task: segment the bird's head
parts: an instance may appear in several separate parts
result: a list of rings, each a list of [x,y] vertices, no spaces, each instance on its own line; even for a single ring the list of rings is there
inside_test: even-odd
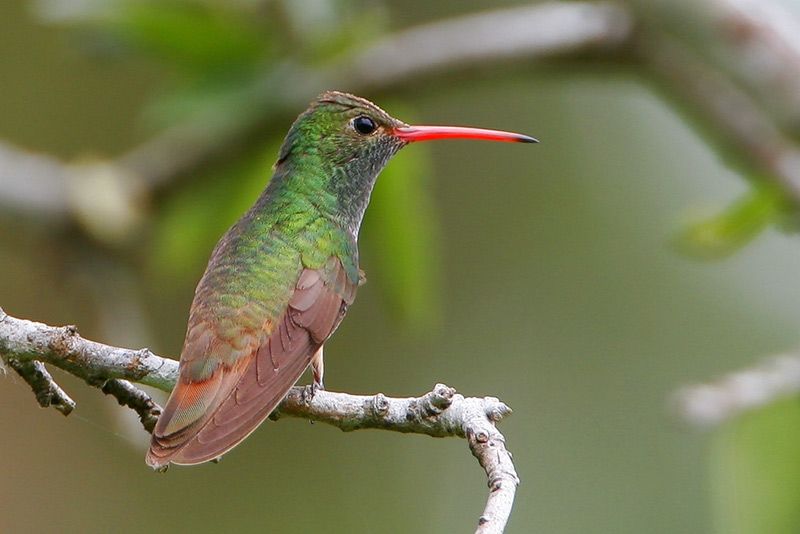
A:
[[[319,156],[334,166],[378,167],[377,172],[402,147],[412,142],[451,138],[476,139],[511,142],[536,143],[535,139],[525,135],[507,132],[474,128],[445,126],[411,126],[391,116],[379,107],[368,100],[342,92],[328,91],[319,96],[304,113],[300,115],[292,127],[281,150],[280,160],[303,153]]]
[[[449,126],[411,126],[393,117],[368,100],[342,92],[331,91],[321,94],[294,122],[281,148],[277,168],[283,171],[293,170],[302,177],[321,172],[327,177],[328,189],[338,198],[339,208],[353,227],[357,230],[377,176],[393,155],[403,147],[412,142],[451,138],[476,139],[511,142],[536,143],[535,139],[525,135],[501,131]]]

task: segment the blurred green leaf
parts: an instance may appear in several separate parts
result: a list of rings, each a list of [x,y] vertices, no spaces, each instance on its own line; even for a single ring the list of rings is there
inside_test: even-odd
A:
[[[397,155],[381,174],[376,185],[363,227],[363,233],[369,248],[368,255],[376,265],[374,277],[367,273],[368,280],[377,280],[381,289],[388,298],[391,309],[413,330],[422,331],[436,324],[440,315],[440,296],[439,227],[435,208],[428,186],[428,178],[433,173],[428,149],[420,145]]]
[[[779,222],[786,209],[786,199],[775,187],[765,186],[756,186],[746,195],[733,203],[720,213],[708,219],[688,225],[677,237],[676,244],[679,249],[688,255],[709,259],[723,258],[732,254],[748,243],[769,226]]]
[[[711,454],[711,481],[715,509],[716,531],[725,534],[794,534],[800,531],[800,401],[791,398],[746,415],[726,426],[714,438]]]
[[[248,10],[227,9],[223,2],[171,1],[128,1],[123,4],[113,22],[107,28],[123,40],[157,58],[191,72],[206,74],[210,70],[232,71],[253,64],[270,49],[269,33],[248,21]]]
[[[229,75],[215,79],[198,80],[177,86],[153,99],[145,109],[144,118],[147,123],[166,127],[189,117],[205,116],[203,117],[224,116],[227,120],[234,121],[246,114],[251,113],[255,102],[259,102],[257,94],[270,90],[253,77]],[[210,129],[214,127],[213,123],[209,125]]]
[[[279,142],[268,143],[267,148],[247,157],[239,158],[227,167],[213,171],[168,199],[160,211],[151,254],[151,269],[158,275],[169,278],[176,277],[201,270],[207,261],[214,246],[223,233],[252,205],[271,177],[273,164],[279,150]]]

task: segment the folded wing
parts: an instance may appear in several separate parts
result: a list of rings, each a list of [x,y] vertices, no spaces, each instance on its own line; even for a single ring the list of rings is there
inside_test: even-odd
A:
[[[152,467],[161,467],[171,462],[186,465],[201,463],[219,457],[243,440],[270,414],[300,377],[317,351],[337,327],[355,296],[357,285],[349,279],[339,259],[332,256],[323,268],[302,270],[286,310],[274,321],[264,318],[261,329],[243,329],[235,339],[221,340],[214,325],[207,320],[191,326],[182,356],[181,375],[155,428],[146,461]],[[209,373],[202,373],[204,365],[214,369]],[[191,379],[198,376],[206,376],[201,380]]]

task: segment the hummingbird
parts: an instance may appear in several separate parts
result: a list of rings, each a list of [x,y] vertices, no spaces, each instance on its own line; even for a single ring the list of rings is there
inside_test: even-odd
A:
[[[359,268],[358,234],[377,176],[395,153],[411,142],[453,138],[535,143],[535,138],[520,134],[486,129],[446,126],[411,126],[393,117],[365,98],[331,90],[318,96],[292,125],[280,149],[271,180],[253,206],[220,238],[194,294],[179,364],[179,376],[153,432],[146,463],[159,471],[171,464],[192,465],[218,459],[252,433],[276,407],[309,366],[312,370],[312,393],[323,387],[323,345],[338,327],[355,298],[363,274]]]

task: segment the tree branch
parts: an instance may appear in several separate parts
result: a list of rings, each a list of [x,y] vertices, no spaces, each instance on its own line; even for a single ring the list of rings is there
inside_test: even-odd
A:
[[[753,98],[739,88],[720,72],[705,63],[688,48],[666,35],[651,34],[641,40],[638,51],[654,78],[664,84],[666,96],[690,109],[709,133],[727,149],[725,153],[738,164],[744,167],[746,174],[772,182],[796,205],[800,206],[800,150],[796,142],[781,131]]]
[[[100,388],[102,392],[115,397],[120,405],[130,408],[138,414],[141,424],[148,433],[152,433],[159,416],[162,414],[162,408],[156,403],[152,399],[148,394],[134,386],[129,381],[121,379],[112,379],[106,381]]]
[[[800,18],[783,2],[772,0],[676,0],[669,2],[653,2],[649,0],[624,0],[633,12],[647,34],[653,29],[671,34],[725,73],[730,80],[744,87],[770,114],[775,123],[797,132],[800,125]]]
[[[275,420],[281,417],[298,417],[326,423],[347,431],[372,428],[439,437],[455,436],[467,439],[470,450],[486,473],[490,490],[486,506],[479,520],[476,532],[482,534],[502,533],[511,512],[519,479],[510,454],[505,447],[505,439],[496,426],[512,409],[494,397],[466,398],[448,386],[437,384],[431,392],[416,398],[390,398],[380,394],[369,396],[323,391],[310,394],[308,388],[294,387],[271,416]],[[148,395],[134,386],[131,381],[147,385],[169,392],[177,380],[178,362],[155,355],[147,349],[134,350],[115,347],[83,339],[74,326],[56,327],[8,316],[0,308],[0,359],[15,369],[37,369],[37,384],[35,388],[27,370],[22,376],[31,384],[39,400],[41,392],[48,391],[49,405],[58,406],[54,399],[69,399],[47,373],[42,362],[58,367],[115,397],[120,403],[135,410],[147,430],[151,431],[161,410]],[[44,375],[44,385],[38,385]]]
[[[447,385],[437,384],[432,391],[418,398],[390,398],[380,394],[368,396],[319,391],[309,399],[306,388],[293,388],[272,416],[275,420],[285,415],[327,423],[346,431],[365,429],[379,429],[441,437],[455,436],[467,439],[471,451],[487,474],[490,492],[485,509],[479,520],[477,532],[485,534],[502,532],[512,509],[516,488],[519,482],[510,454],[505,447],[505,439],[494,425],[511,413],[511,409],[495,397],[465,398]]]
[[[427,75],[482,65],[492,65],[499,62],[543,60],[568,56],[587,52],[602,53],[616,52],[627,44],[632,35],[633,21],[627,11],[617,4],[602,2],[562,1],[509,8],[461,16],[451,19],[422,25],[390,35],[349,59],[344,69],[346,79],[353,79],[355,86],[381,89]]]
[[[689,423],[704,428],[715,426],[749,411],[754,410],[779,400],[800,394],[800,354],[785,354],[766,358],[753,366],[730,373],[709,383],[683,387],[673,395],[673,404],[679,416]]]
[[[12,358],[8,360],[9,367],[16,371],[19,376],[28,383],[33,391],[40,406],[45,408],[51,406],[66,416],[70,414],[75,407],[77,405],[54,380],[42,363],[37,361],[28,361],[22,362]]]
[[[758,0],[714,0],[710,4],[713,21],[711,27],[722,42],[728,57],[724,59],[734,73],[770,109],[775,120],[791,128],[797,133],[800,126],[800,20],[788,6],[779,2]]]
[[[102,384],[111,379],[122,379],[154,387],[167,392],[171,391],[177,378],[178,366],[176,361],[156,356],[148,349],[133,350],[106,345],[81,338],[75,326],[54,327],[30,321],[13,318],[0,311],[0,355],[7,363],[13,359],[21,362],[36,361],[51,364],[94,385]]]
[[[55,157],[29,152],[4,142],[0,142],[0,200],[3,205],[20,212],[31,212],[43,217],[59,219],[65,217],[69,210],[66,187],[68,172],[66,166]]]

